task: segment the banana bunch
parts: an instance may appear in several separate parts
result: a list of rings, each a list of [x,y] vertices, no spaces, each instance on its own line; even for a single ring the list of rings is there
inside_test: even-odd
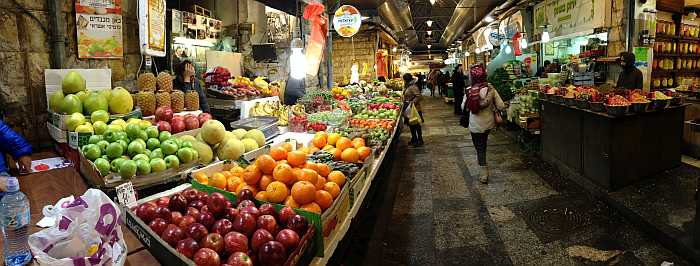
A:
[[[250,116],[278,116],[277,114],[279,102],[257,102],[254,106],[250,108],[249,112]]]
[[[281,126],[286,126],[288,125],[289,117],[289,111],[288,106],[279,104],[281,105],[278,105],[277,113],[278,117],[278,125]]]
[[[249,78],[241,76],[237,76],[234,80],[234,83],[238,83],[251,86],[253,85],[253,83]]]
[[[298,103],[294,105],[289,107],[289,108],[295,116],[305,116],[306,114],[304,105]]]

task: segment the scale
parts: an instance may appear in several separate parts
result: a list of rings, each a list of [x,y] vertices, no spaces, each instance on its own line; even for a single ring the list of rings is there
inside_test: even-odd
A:
[[[262,116],[256,117],[251,117],[243,119],[233,122],[230,124],[233,129],[243,129],[247,130],[256,129],[261,130],[265,136],[266,142],[280,134],[279,129],[277,125],[278,119],[277,117]]]

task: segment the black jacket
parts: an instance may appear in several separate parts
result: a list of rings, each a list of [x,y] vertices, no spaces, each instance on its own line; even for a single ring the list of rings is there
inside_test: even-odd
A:
[[[199,100],[200,110],[204,112],[210,112],[210,110],[207,102],[206,95],[200,84],[199,80],[193,77],[193,79],[188,83],[184,82],[183,78],[178,76],[173,82],[173,87],[184,92],[187,92],[191,90],[196,90],[199,96]]]
[[[452,76],[451,80],[453,87],[455,95],[462,95],[464,94],[465,82],[464,75],[459,71],[455,71]]]

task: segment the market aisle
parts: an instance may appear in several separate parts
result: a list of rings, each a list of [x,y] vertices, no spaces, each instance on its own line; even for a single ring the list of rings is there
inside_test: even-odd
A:
[[[474,176],[478,173],[475,153],[466,130],[458,125],[458,117],[452,115],[451,106],[435,98],[426,97],[424,108],[426,122],[423,129],[426,145],[417,149],[404,144],[410,139],[410,131],[404,130],[391,170],[386,191],[379,191],[380,199],[371,212],[352,233],[350,248],[340,263],[347,265],[484,265],[592,265],[590,261],[569,256],[566,249],[575,245],[588,246],[603,250],[619,250],[624,252],[619,258],[622,265],[659,265],[664,261],[675,262],[675,265],[688,265],[685,261],[636,230],[606,205],[583,194],[583,190],[559,177],[538,161],[528,156],[501,131],[491,135],[489,140],[488,155],[493,174],[488,185],[481,185]]]

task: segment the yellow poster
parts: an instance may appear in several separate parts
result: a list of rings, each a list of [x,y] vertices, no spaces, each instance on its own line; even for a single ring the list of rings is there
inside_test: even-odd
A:
[[[123,52],[122,22],[121,7],[121,0],[75,0],[76,20],[76,24],[78,51],[78,58],[123,58]]]

